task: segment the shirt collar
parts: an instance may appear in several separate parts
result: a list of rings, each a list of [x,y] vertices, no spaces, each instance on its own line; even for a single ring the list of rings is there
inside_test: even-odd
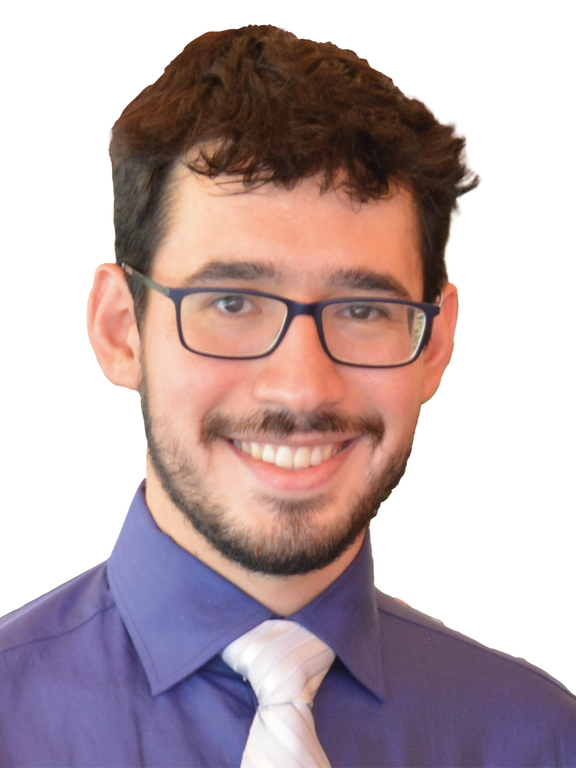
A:
[[[113,596],[147,675],[153,696],[163,692],[200,668],[231,642],[263,621],[275,617],[272,612],[183,549],[157,527],[147,507],[142,483],[136,494],[108,564],[108,575]],[[369,538],[349,568],[324,592],[310,604],[291,617],[329,644],[350,672],[379,699],[384,695],[383,677]]]
[[[347,569],[322,593],[313,601],[291,617],[329,645],[347,668],[360,682],[378,698],[382,700],[385,694],[379,619],[375,596],[372,553],[368,532],[359,553]]]

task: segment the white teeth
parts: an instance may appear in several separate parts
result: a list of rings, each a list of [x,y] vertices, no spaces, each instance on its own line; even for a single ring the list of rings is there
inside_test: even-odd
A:
[[[292,469],[294,465],[294,455],[292,449],[289,447],[284,445],[280,445],[277,450],[275,464],[279,467],[288,469]]]
[[[305,446],[300,446],[296,451],[294,455],[293,465],[295,469],[308,468],[311,464],[311,449]]]
[[[245,451],[250,454],[253,458],[261,460],[263,451],[261,445],[255,442],[250,442],[250,451]]]
[[[233,445],[239,450],[257,460],[276,465],[281,468],[299,470],[317,466],[338,453],[340,444],[331,443],[327,445],[310,447],[302,446],[295,448],[285,445],[261,444],[263,443],[232,440]]]
[[[323,451],[321,447],[317,446],[312,449],[311,454],[311,458],[310,460],[311,466],[316,466],[323,462]]]

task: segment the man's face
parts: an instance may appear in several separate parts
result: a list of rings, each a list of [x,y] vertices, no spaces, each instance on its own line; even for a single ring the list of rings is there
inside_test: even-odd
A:
[[[250,570],[279,574],[305,573],[327,565],[357,539],[404,472],[424,392],[424,357],[407,366],[390,370],[347,367],[329,360],[321,345],[314,321],[310,316],[297,316],[279,347],[268,357],[250,360],[215,359],[191,353],[179,343],[173,302],[151,291],[141,329],[142,397],[149,448],[148,492],[184,513],[216,550]],[[359,205],[340,190],[320,194],[317,179],[306,180],[291,191],[266,185],[246,193],[240,186],[198,178],[182,167],[176,179],[167,234],[155,258],[152,277],[162,285],[254,289],[305,303],[352,296],[422,299],[423,283],[411,197],[402,191],[388,200]]]

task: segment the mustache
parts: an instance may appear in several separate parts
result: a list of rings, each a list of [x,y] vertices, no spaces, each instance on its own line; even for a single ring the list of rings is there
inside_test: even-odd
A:
[[[327,410],[297,415],[287,409],[275,410],[268,409],[239,417],[228,415],[215,411],[205,417],[201,430],[201,442],[208,446],[218,439],[229,439],[232,435],[236,437],[257,435],[264,438],[275,439],[288,437],[294,434],[307,435],[314,434],[323,435],[327,433],[334,434],[344,434],[369,437],[374,446],[380,443],[384,435],[385,429],[383,419],[377,415],[363,415],[358,417],[344,416],[336,412]]]

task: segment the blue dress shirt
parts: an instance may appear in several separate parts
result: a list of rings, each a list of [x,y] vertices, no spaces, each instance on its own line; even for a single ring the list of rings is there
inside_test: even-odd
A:
[[[219,652],[233,640],[274,614],[185,551],[157,528],[146,506],[142,487],[135,497],[110,560],[0,620],[0,767],[156,767],[161,768],[239,766],[257,704],[250,686],[221,660]],[[391,766],[492,766],[576,766],[576,698],[549,676],[526,663],[488,649],[374,589],[370,548],[368,538],[354,562],[323,594],[291,617],[333,647],[337,658],[317,693],[313,712],[318,735],[333,768]]]

